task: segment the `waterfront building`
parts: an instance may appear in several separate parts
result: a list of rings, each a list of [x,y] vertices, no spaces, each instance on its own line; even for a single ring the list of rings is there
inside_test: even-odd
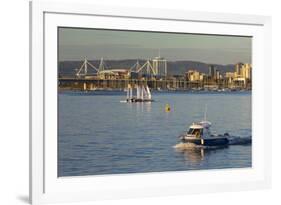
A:
[[[243,65],[241,69],[241,76],[246,79],[249,80],[251,79],[251,70],[252,68],[251,64],[247,63]]]
[[[106,69],[108,70],[103,70],[98,72],[98,75],[99,79],[113,80],[120,79],[128,79],[130,76],[130,72],[126,69]]]
[[[210,65],[209,68],[209,77],[211,77],[211,79],[215,79],[216,77],[216,67],[214,65]]]
[[[215,70],[215,78],[213,79],[218,80],[220,80],[221,79],[221,75],[220,70]]]
[[[205,81],[207,77],[205,73],[200,73],[199,80],[200,81]]]
[[[234,84],[235,84],[240,87],[249,87],[251,84],[251,72],[252,68],[251,64],[247,63],[243,64],[244,63],[237,63],[235,66],[234,78],[233,79]]]
[[[226,72],[225,74],[225,78],[228,83],[232,83],[234,79],[235,75],[235,72]]]
[[[155,75],[162,76],[167,76],[167,60],[159,55],[159,56],[154,58],[153,60],[152,58],[152,67],[154,71]]]
[[[226,72],[225,74],[225,78],[234,78],[234,72]]]
[[[201,81],[199,80],[203,78],[202,77],[200,73],[201,72],[199,72],[196,70],[188,70],[190,71],[186,72],[186,79],[191,82],[196,81]]]
[[[242,77],[240,76],[242,72],[241,73],[242,69],[242,68],[244,64],[239,62],[240,63],[235,64],[235,72],[237,77]]]

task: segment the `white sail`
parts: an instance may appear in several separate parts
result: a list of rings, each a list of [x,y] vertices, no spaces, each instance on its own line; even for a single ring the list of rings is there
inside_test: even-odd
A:
[[[133,94],[133,90],[131,86],[129,90],[130,90],[130,99],[132,99]]]
[[[143,87],[144,97],[144,99],[148,99],[148,94],[146,88],[147,87]]]
[[[142,85],[141,90],[141,98],[143,101],[144,97],[144,90]]]
[[[148,86],[146,86],[147,93],[148,95],[148,99],[151,99],[151,94],[150,90]]]
[[[140,91],[139,86],[136,87],[137,93],[137,99],[141,98],[140,97]]]
[[[127,99],[131,98],[129,97],[130,93],[129,94],[130,90],[129,86],[128,85],[127,92]]]

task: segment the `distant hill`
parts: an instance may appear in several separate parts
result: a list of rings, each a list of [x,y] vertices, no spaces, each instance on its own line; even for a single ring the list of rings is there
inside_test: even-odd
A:
[[[210,65],[202,62],[190,61],[168,61],[167,65],[168,67],[168,75],[181,75],[188,71],[189,70],[195,69],[203,73],[208,73],[208,66]],[[74,76],[80,67],[82,65],[83,61],[61,61],[63,62],[59,62],[59,75],[61,75]],[[128,69],[136,63],[137,59],[127,59],[123,60],[106,60],[105,63],[107,68],[110,69]],[[217,68],[218,69],[223,73],[231,71],[234,71],[234,65],[224,65],[214,64]],[[89,60],[90,63],[97,67],[99,66],[99,60]],[[147,61],[145,60],[139,60],[139,63],[142,65]],[[89,68],[88,71],[94,73],[93,69]]]

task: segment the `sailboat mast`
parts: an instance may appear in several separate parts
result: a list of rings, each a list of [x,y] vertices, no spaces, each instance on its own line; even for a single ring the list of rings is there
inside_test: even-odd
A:
[[[207,104],[205,104],[205,110],[204,117],[204,121],[208,120],[207,119]]]
[[[127,89],[127,101],[130,97],[130,84],[128,84]]]

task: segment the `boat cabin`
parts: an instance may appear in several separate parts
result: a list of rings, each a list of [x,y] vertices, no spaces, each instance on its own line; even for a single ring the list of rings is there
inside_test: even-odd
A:
[[[193,137],[200,138],[210,136],[210,129],[211,123],[207,121],[201,121],[203,122],[195,123],[194,123],[190,126],[188,131],[187,134],[189,137]]]

